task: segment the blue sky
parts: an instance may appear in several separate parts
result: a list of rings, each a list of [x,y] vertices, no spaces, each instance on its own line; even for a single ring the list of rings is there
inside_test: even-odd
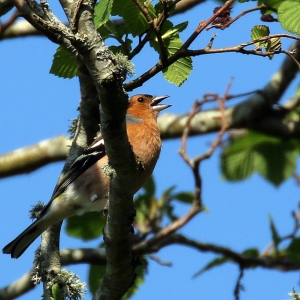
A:
[[[0,71],[2,103],[0,113],[0,154],[33,144],[60,134],[66,134],[71,120],[77,116],[77,109],[80,97],[77,79],[64,80],[49,74],[52,59],[56,46],[45,38],[35,37],[2,41],[0,49]],[[200,214],[179,232],[197,240],[227,246],[239,252],[251,247],[258,247],[261,251],[271,242],[268,215],[272,216],[281,236],[290,233],[293,225],[290,211],[297,208],[299,197],[299,190],[292,178],[276,188],[256,174],[246,181],[235,183],[225,182],[221,177],[219,165],[219,153],[218,149],[213,157],[201,165],[201,173],[203,180],[203,199],[210,212]],[[276,56],[272,59],[230,53],[202,56],[194,59],[191,77],[179,88],[165,81],[160,74],[132,93],[148,93],[158,95],[170,95],[168,102],[173,106],[167,110],[172,113],[187,113],[195,99],[200,99],[207,92],[223,94],[230,79],[235,77],[230,94],[242,93],[263,87],[282,62],[284,55]],[[163,261],[172,262],[172,267],[163,267],[151,260],[145,282],[133,299],[233,299],[233,291],[238,274],[238,267],[230,263],[207,272],[194,280],[190,277],[216,256],[209,253],[200,253],[192,249],[180,246],[172,246],[154,254]],[[0,180],[1,200],[0,204],[1,224],[1,232],[0,243],[2,247],[29,225],[28,212],[31,206],[39,200],[47,202],[50,197],[62,167],[62,163],[55,163],[30,174]],[[285,273],[258,269],[246,271],[242,283],[246,290],[240,294],[242,300],[263,299],[289,299],[288,294],[294,287],[299,290],[299,272]],[[157,195],[172,185],[177,185],[177,191],[185,190],[189,191],[193,190],[193,178],[190,171],[178,156],[179,140],[171,140],[163,143],[162,153],[154,174],[157,185]],[[205,47],[214,33],[218,34],[213,47],[223,47],[236,45],[250,40],[250,32],[253,25],[261,24],[258,11],[245,17],[225,31],[211,30],[200,35],[191,48],[200,49]],[[38,240],[17,260],[13,260],[7,255],[0,255],[0,281],[2,287],[18,278],[30,269],[34,251],[38,245]],[[195,29],[199,22],[209,17],[215,5],[212,0],[190,12],[173,18],[172,23],[177,24],[189,19],[188,31],[182,36],[183,40]],[[216,135],[211,134],[192,138],[188,142],[189,155],[196,155],[205,151]],[[137,76],[148,69],[157,59],[156,54],[149,49],[134,60]],[[87,245],[67,236],[62,232],[61,248],[83,246]],[[35,290],[25,295],[20,299],[37,299],[43,293],[40,285]],[[74,272],[78,272],[82,280],[86,280],[87,266],[75,266],[69,268]],[[253,2],[233,8],[233,15],[237,15],[240,11],[250,7]],[[189,206],[177,204],[176,213],[182,215],[188,210]],[[271,33],[285,32],[279,24],[271,24]],[[282,99],[289,99],[296,87],[296,81]],[[51,8],[63,17],[56,4],[49,2]],[[100,240],[89,242],[88,246],[98,246]],[[287,48],[290,42],[285,40],[282,48]],[[239,100],[235,100],[227,105],[235,104]],[[86,299],[92,299],[88,293]],[[206,108],[217,106],[212,104]]]

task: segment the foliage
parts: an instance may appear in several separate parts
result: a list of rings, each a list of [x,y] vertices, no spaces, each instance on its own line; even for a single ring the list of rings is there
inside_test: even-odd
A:
[[[280,138],[268,136],[257,132],[248,131],[244,135],[230,138],[226,147],[225,147],[221,157],[221,168],[224,178],[231,181],[237,181],[249,178],[253,173],[257,172],[266,179],[277,186],[279,185],[292,176],[296,168],[298,157],[300,153],[300,146],[299,141],[295,139],[285,140]]]
[[[299,24],[300,20],[300,5],[299,1],[293,0],[285,0],[279,5],[278,10],[278,18],[283,28],[290,32],[295,34],[300,35],[300,28]]]
[[[105,220],[103,214],[99,212],[87,212],[86,214],[71,217],[67,219],[67,223],[66,230],[67,234],[73,237],[83,239],[81,240],[88,241],[97,238],[99,238],[102,234],[103,229],[105,224]]]
[[[132,48],[131,45],[134,38],[140,38],[149,28],[149,23],[144,15],[132,0],[125,2],[121,0],[102,0],[96,5],[95,12],[95,17],[94,21],[96,26],[101,34],[103,39],[114,39],[118,43],[109,47],[114,53],[121,53],[130,56]],[[166,51],[167,57],[171,57],[180,49],[183,44],[178,34],[187,27],[188,21],[174,26],[170,20],[164,23],[161,31],[163,44],[164,49],[159,44],[157,39],[153,33],[149,40],[150,44],[159,55],[165,55],[162,52]],[[53,62],[50,72],[57,76],[65,78],[71,78],[77,75],[75,61],[71,54],[59,47],[54,57]],[[182,85],[189,76],[192,69],[192,61],[190,57],[184,57],[177,60],[171,65],[163,69],[163,76],[170,82],[178,86]],[[147,3],[147,11],[152,20],[156,19],[163,9],[160,3],[153,7],[151,3]],[[124,25],[117,27],[109,19],[110,15],[121,17],[124,21]],[[139,3],[143,6],[143,0]]]
[[[261,47],[266,48],[264,49],[268,52],[273,52],[277,50],[281,49],[281,39],[279,38],[273,38],[269,39],[256,42],[254,44],[257,50]],[[251,33],[251,39],[253,40],[257,40],[261,38],[269,36],[269,27],[264,25],[257,25],[252,28]],[[269,57],[271,60],[274,56],[274,54],[270,54]]]
[[[171,1],[164,3],[159,1],[156,5],[151,1],[100,0],[96,5],[94,22],[97,29],[105,42],[109,42],[109,48],[116,56],[120,53],[131,59],[140,52],[145,44],[149,45],[158,60],[157,65],[162,66],[161,70],[165,79],[177,86],[181,86],[189,77],[193,68],[193,55],[181,55],[187,41],[182,40],[183,33],[187,33],[188,21],[174,25],[167,17],[163,22],[154,24],[166,9],[171,15],[174,9]],[[295,172],[300,151],[300,143],[298,139],[286,139],[244,129],[240,134],[232,134],[222,147],[220,164],[223,178],[229,181],[237,181],[244,180],[257,173],[277,187],[292,176]],[[158,197],[154,179],[150,178],[143,188],[135,198],[134,202],[136,210],[135,226],[144,242],[165,227],[167,223],[173,224],[181,218],[175,211],[175,201],[192,206],[195,196],[195,192],[185,191],[175,191],[176,186],[167,187]],[[296,225],[294,231],[288,236],[284,237],[279,234],[272,216],[268,216],[272,240],[272,251],[261,258],[258,248],[252,247],[240,252],[233,252],[226,248],[214,253],[223,253],[213,259],[198,271],[193,277],[196,277],[211,269],[222,265],[228,262],[233,262],[246,269],[260,267],[263,260],[282,259],[289,262],[300,263],[299,251],[300,239],[296,234],[299,227],[298,221],[299,217],[294,217]],[[299,27],[300,5],[298,0],[270,0],[266,1],[258,0],[257,5],[267,5],[261,9],[261,14],[275,14],[284,29],[295,34],[299,34]],[[68,219],[66,230],[68,235],[86,241],[101,237],[105,224],[105,218],[99,213],[92,212]],[[255,25],[251,31],[251,39],[255,54],[263,54],[263,48],[271,60],[277,52],[281,51],[281,37],[270,37],[270,27],[265,25]],[[72,78],[79,75],[75,58],[64,47],[59,46],[54,56],[50,73],[63,78]],[[148,255],[135,255],[135,260],[137,276],[133,287],[129,290],[124,299],[130,298],[144,282],[149,259]],[[106,267],[101,265],[91,265],[89,271],[89,284],[90,290],[93,294],[101,283],[105,275]],[[283,120],[299,122],[299,106],[285,114]],[[57,283],[52,286],[53,299],[61,299],[61,294]],[[122,18],[123,22],[120,26],[115,24],[111,16]],[[211,49],[212,41],[205,49],[201,49],[202,54]],[[227,20],[231,20],[229,8],[226,12]],[[120,69],[129,75],[128,69],[119,66]],[[238,0],[240,4],[250,0]],[[219,17],[219,22],[227,23]],[[284,247],[282,242],[288,240]]]

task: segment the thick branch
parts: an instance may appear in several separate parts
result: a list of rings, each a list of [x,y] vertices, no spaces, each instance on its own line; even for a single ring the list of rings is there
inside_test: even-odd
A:
[[[96,293],[94,298],[117,299],[121,298],[132,284],[134,279],[134,267],[132,263],[132,257],[130,245],[131,229],[134,213],[133,200],[133,188],[138,174],[135,159],[127,139],[125,124],[125,112],[127,107],[128,99],[122,88],[122,80],[121,75],[114,63],[114,56],[104,44],[100,36],[94,27],[93,16],[94,1],[85,1],[85,5],[80,7],[73,17],[77,17],[77,22],[74,22],[78,29],[76,46],[91,77],[101,103],[101,132],[105,141],[106,151],[109,158],[110,164],[114,169],[111,169],[111,176],[109,196],[109,206],[107,222],[104,232],[107,255],[107,263],[106,274],[100,288]],[[63,1],[62,5],[68,5]],[[122,205],[119,204],[122,198]]]
[[[176,4],[174,12],[173,11],[172,16],[179,14],[184,13],[189,10],[193,8],[198,5],[203,3],[207,1],[205,0],[181,0]]]
[[[18,174],[28,173],[33,171],[49,163],[58,161],[65,160],[67,152],[71,143],[65,136],[59,136],[52,139],[45,140],[35,145],[25,148],[21,149],[5,154],[0,157],[0,178],[1,178]]]
[[[14,7],[13,1],[11,0],[0,0],[0,17],[4,15]]]
[[[0,178],[31,172],[50,163],[65,160],[70,148],[71,141],[66,137],[59,137],[47,141],[44,147],[39,146],[42,142],[30,147],[17,150],[0,156]],[[230,107],[225,110],[225,114],[227,118],[229,129],[238,128],[247,128],[256,130],[267,134],[285,138],[299,138],[300,134],[300,123],[286,120],[283,115],[278,114],[275,110],[267,110],[268,113],[254,122],[248,121],[251,116],[245,115],[245,121],[239,117],[240,125],[234,124],[233,114],[235,111],[236,107]],[[190,136],[200,135],[219,131],[222,125],[221,118],[221,114],[219,110],[199,111],[194,117],[190,125]],[[158,122],[160,129],[162,140],[180,138],[188,120],[188,114],[176,115],[178,114],[165,114],[158,118]],[[247,105],[251,106],[251,99],[249,99],[250,103],[244,101],[246,111]],[[59,138],[63,143],[56,143]],[[255,118],[255,114],[251,117]]]

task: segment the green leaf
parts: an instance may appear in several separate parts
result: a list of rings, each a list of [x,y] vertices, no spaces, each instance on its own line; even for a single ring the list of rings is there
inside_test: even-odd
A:
[[[243,256],[246,256],[252,258],[258,258],[259,256],[259,250],[256,248],[251,248],[244,250],[242,253]],[[247,268],[251,268],[253,269],[257,267],[259,267],[254,263],[250,264],[247,264]]]
[[[281,38],[272,38],[267,40],[254,43],[255,47],[258,48],[262,47],[266,49],[267,52],[272,52],[281,49]],[[269,27],[264,25],[257,25],[252,28],[251,33],[251,38],[252,40],[256,40],[266,36],[269,36],[270,30],[269,32]],[[271,59],[275,56],[273,55],[269,55],[269,58]]]
[[[123,34],[126,34],[124,33],[120,33],[120,30],[118,29],[122,28],[123,30],[124,26],[122,26],[116,27],[114,23],[115,22],[113,22],[109,20],[108,20],[105,25],[106,26],[102,26],[104,27],[112,34],[118,38],[121,39]]]
[[[105,23],[104,25],[98,28],[97,30],[101,36],[103,40],[107,39],[109,37],[110,33],[110,32],[107,28]]]
[[[300,35],[300,1],[298,0],[284,0],[286,1],[282,1],[282,2],[278,8],[278,17],[279,21],[284,29],[290,32],[295,34]]]
[[[300,253],[299,248],[300,250],[300,237],[298,237],[293,239],[287,248],[287,251],[289,259],[299,262],[300,262]]]
[[[261,10],[262,14],[271,14],[278,10],[279,5],[282,3],[282,0],[258,0],[257,3],[258,6],[262,4],[264,4],[270,8],[273,8],[271,9],[263,9]]]
[[[173,23],[171,21],[167,20],[166,20],[163,25],[161,31],[161,35],[164,36],[168,31],[171,32],[174,27]],[[151,39],[150,40],[150,46],[155,49],[155,51],[159,54],[161,54],[160,46],[157,40],[157,37],[153,34]],[[170,39],[164,39],[163,41],[165,46],[168,47],[169,42],[170,44]],[[172,36],[174,39],[175,37],[179,38],[179,34],[175,32],[174,32]]]
[[[252,41],[255,40],[259,39],[266,36],[269,36],[270,31],[268,26],[264,25],[256,25],[258,26],[254,26],[251,30],[251,37]],[[266,48],[268,44],[268,41],[260,41],[262,42],[257,42],[253,44],[257,47],[257,48],[262,47]]]
[[[227,257],[221,256],[223,257],[218,257],[214,259],[210,262],[203,268],[199,271],[193,275],[193,278],[195,278],[199,276],[204,273],[204,272],[209,270],[213,268],[221,265],[231,260]]]
[[[147,203],[149,204],[151,200],[155,197],[156,187],[155,182],[153,176],[150,176],[150,177],[144,185],[141,192],[139,192],[137,196],[135,198],[135,206],[139,206],[142,203]]]
[[[104,277],[106,269],[106,265],[90,265],[90,267],[88,273],[88,283],[91,294],[94,294],[101,283]]]
[[[144,283],[145,279],[144,277],[148,267],[148,262],[145,256],[137,256],[139,257],[135,257],[138,261],[138,265],[135,269],[136,277],[133,285],[122,298],[122,300],[126,300],[131,298],[138,290],[140,286]]]
[[[168,203],[166,204],[162,207],[162,213],[165,215],[173,222],[178,219],[178,216],[173,213],[174,211],[174,206]]]
[[[192,61],[191,57],[183,57],[185,58],[181,58],[168,67],[167,68],[163,69],[162,73],[166,80],[176,85],[176,86],[180,86],[186,81],[190,74],[192,69]],[[174,38],[176,39],[171,39],[167,49],[168,51],[169,57],[171,56],[180,49],[182,45],[182,41],[178,38]]]
[[[278,252],[278,246],[281,240],[281,239],[276,228],[273,220],[270,214],[269,217],[270,227],[272,235],[272,239],[274,243],[274,247],[276,252]]]
[[[257,153],[261,154],[263,158],[265,163],[257,166],[257,171],[265,178],[271,182],[275,185],[278,186],[287,179],[291,177],[294,173],[296,168],[297,162],[299,155],[299,149],[297,145],[299,143],[295,140],[290,140],[286,141],[281,139],[280,144],[264,144],[256,146]]]
[[[257,172],[270,182],[277,186],[281,184],[283,181],[292,176],[295,170],[300,147],[298,141],[293,139],[287,140],[283,140],[279,138],[268,136],[255,132],[249,132],[244,135],[245,136],[232,138],[228,146],[224,150],[221,156],[221,171],[226,180],[235,181],[243,180],[249,177],[252,173]]]
[[[173,194],[173,198],[179,201],[184,203],[191,204],[193,202],[194,198],[194,193],[190,192],[178,192],[180,193]]]
[[[151,175],[145,184],[144,184],[143,188],[145,192],[145,196],[146,194],[148,198],[153,198],[155,195],[156,189],[156,185],[154,179],[153,175],[152,177]]]
[[[143,187],[143,188],[137,195],[134,200],[134,204],[136,209],[136,220],[135,218],[136,223],[141,225],[145,223],[145,220],[147,220],[150,214],[151,207],[154,202],[156,202],[155,195],[156,189],[155,182],[153,176],[151,176],[147,181]]]
[[[189,22],[183,22],[171,28],[164,33],[161,37],[163,40],[165,39],[179,37],[179,32],[181,32],[187,27],[188,23]],[[157,38],[155,40],[157,43]]]
[[[269,40],[268,41],[268,46],[267,44],[266,51],[269,52],[273,52],[277,50],[281,49],[282,44],[281,42],[281,38],[279,37],[277,38],[272,38]],[[271,60],[274,56],[273,54],[268,56]]]
[[[54,57],[50,71],[50,73],[55,75],[59,77],[68,78],[70,79],[78,75],[77,67],[76,62],[74,58],[69,51],[65,50],[63,47],[59,46],[57,49],[56,54],[55,52]]]
[[[51,296],[51,299],[56,300],[63,300],[63,299],[59,286],[59,284],[57,283],[52,286],[52,291],[53,299]]]
[[[111,0],[100,0],[100,2],[96,4],[95,11],[94,23],[96,28],[98,29],[100,26],[104,24],[108,21],[111,14],[113,3],[115,1]]]
[[[244,255],[249,257],[256,258],[259,256],[259,250],[256,248],[250,248],[245,250],[241,253]]]
[[[149,24],[146,18],[134,2],[135,1],[114,0],[112,11],[112,15],[118,15],[123,17],[126,26],[129,32],[134,36],[140,35],[145,32],[149,28]],[[153,7],[150,3],[147,3],[148,11],[151,18],[155,19],[155,11]],[[146,2],[139,0],[140,3],[143,7]]]
[[[66,230],[67,234],[73,237],[82,239],[82,240],[86,241],[97,238],[102,235],[102,232],[105,225],[105,219],[102,212],[87,212],[82,215],[78,216],[74,216],[67,219]]]
[[[192,61],[191,57],[184,57],[186,58],[181,58],[167,68],[165,68],[162,72],[165,79],[174,84],[178,86],[182,85],[186,80],[189,76],[192,69]],[[170,21],[166,21],[163,26],[161,32],[162,36],[164,37],[163,41],[166,48],[168,57],[172,56],[175,53],[180,49],[183,44],[179,37],[179,32],[185,29],[188,23],[182,23],[175,26]],[[154,48],[161,55],[161,50],[156,38],[155,36],[150,42],[150,46]]]
[[[174,5],[173,1],[171,2],[172,1],[163,2],[162,4],[162,1],[158,1],[156,5],[154,7],[156,14],[158,15],[164,11],[165,7],[167,7],[169,14],[170,15],[172,15],[175,10],[175,6],[177,5]]]
[[[115,54],[119,53],[123,53],[124,55],[128,55],[129,51],[130,52],[132,48],[131,44],[132,46],[132,40],[127,38],[126,41],[126,43],[122,45],[118,46],[110,46],[109,49]]]

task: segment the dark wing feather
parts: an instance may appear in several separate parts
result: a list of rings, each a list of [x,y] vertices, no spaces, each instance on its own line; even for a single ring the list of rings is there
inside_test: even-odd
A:
[[[44,208],[41,213],[42,216],[50,205],[53,199],[54,199],[63,193],[70,184],[76,179],[85,171],[95,163],[106,155],[105,146],[102,140],[101,142],[96,143],[90,148],[84,151],[83,154],[78,157],[60,181],[60,182],[55,188],[50,201]]]

